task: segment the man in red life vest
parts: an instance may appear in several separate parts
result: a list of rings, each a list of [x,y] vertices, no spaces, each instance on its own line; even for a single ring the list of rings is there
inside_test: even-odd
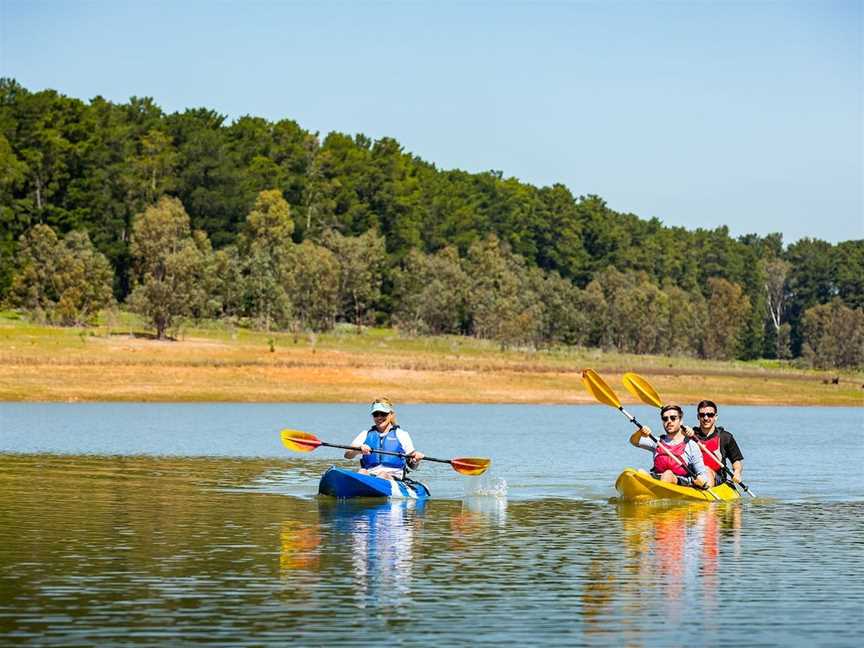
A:
[[[705,488],[708,483],[709,476],[703,461],[701,452],[697,444],[685,435],[683,423],[683,409],[677,405],[664,405],[660,412],[665,432],[659,439],[659,444],[650,439],[652,432],[647,426],[640,428],[630,438],[630,443],[636,447],[651,451],[654,455],[654,462],[650,473],[662,481],[675,484]]]
[[[716,426],[718,409],[716,404],[709,400],[702,400],[697,407],[697,413],[699,421],[699,429],[694,432],[688,428],[684,433],[696,441],[702,452],[704,462],[709,474],[712,484],[716,485],[726,481],[729,470],[725,462],[730,461],[732,467],[731,478],[735,483],[740,483],[742,479],[743,465],[743,456],[733,435],[722,427]]]

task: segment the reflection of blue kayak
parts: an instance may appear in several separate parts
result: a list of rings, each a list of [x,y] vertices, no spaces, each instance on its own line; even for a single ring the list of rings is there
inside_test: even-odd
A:
[[[370,475],[363,474],[331,466],[322,476],[319,485],[319,494],[329,495],[341,498],[368,497],[386,497],[416,499],[428,498],[431,494],[426,486],[418,482],[408,482],[400,480],[390,480]]]

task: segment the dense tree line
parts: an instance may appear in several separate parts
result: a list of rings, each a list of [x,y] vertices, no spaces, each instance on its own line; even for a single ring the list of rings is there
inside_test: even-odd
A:
[[[727,228],[688,230],[612,211],[599,196],[573,196],[564,185],[539,188],[495,172],[444,171],[404,151],[397,141],[331,133],[323,139],[287,119],[275,123],[247,115],[227,125],[223,116],[202,108],[167,114],[147,98],[116,104],[97,96],[88,103],[50,91],[32,92],[5,78],[0,85],[0,297],[62,324],[87,322],[99,308],[117,301],[146,315],[161,336],[180,318],[218,317],[265,329],[328,330],[337,322],[393,324],[410,333],[461,333],[498,340],[505,345],[577,344],[644,353],[685,353],[710,358],[802,357],[818,365],[862,365],[860,338],[864,308],[864,240],[834,244],[805,238],[784,248],[781,235],[731,237]],[[850,344],[826,346],[823,339],[841,333]]]

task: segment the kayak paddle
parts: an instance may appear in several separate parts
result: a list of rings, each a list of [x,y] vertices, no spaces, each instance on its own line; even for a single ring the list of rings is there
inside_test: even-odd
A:
[[[645,427],[626,411],[615,393],[603,379],[593,369],[584,369],[582,373],[582,381],[590,393],[600,402],[617,409],[639,429]],[[652,432],[648,437],[679,465],[683,467],[691,478],[695,479],[697,477],[686,463],[678,457],[655,437]],[[716,499],[721,499],[708,488],[703,488]]]
[[[658,408],[662,408],[662,402],[659,395],[650,383],[639,375],[632,372],[628,372],[623,375],[622,381],[625,387],[632,395],[638,398],[647,404],[652,405]],[[712,455],[718,463],[722,465],[724,470],[728,471],[719,452],[712,452],[698,439],[694,438],[702,451]],[[742,482],[737,483],[731,480],[735,486],[739,486],[752,497],[756,497],[746,484]]]
[[[320,446],[324,446],[349,450],[360,451],[359,447],[329,443],[321,441],[313,434],[292,429],[283,429],[280,433],[281,440],[284,446],[290,450],[298,452],[310,452]],[[449,464],[456,471],[462,474],[472,476],[483,474],[491,464],[491,459],[485,458],[468,457],[449,459],[439,459],[425,455],[422,460]],[[396,456],[408,459],[408,454],[379,450],[372,450],[378,454]]]

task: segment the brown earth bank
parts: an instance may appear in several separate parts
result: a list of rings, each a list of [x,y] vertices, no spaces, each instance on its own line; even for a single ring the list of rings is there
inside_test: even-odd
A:
[[[519,403],[590,404],[597,403],[581,384],[580,371],[587,366],[597,370],[626,404],[636,402],[623,387],[620,375],[631,370],[648,379],[666,402],[694,403],[705,397],[722,404],[864,406],[864,373],[842,373],[764,367],[748,363],[709,363],[687,358],[606,354],[596,350],[536,351],[502,351],[491,344],[461,339],[403,339],[394,332],[313,338],[233,333],[227,337],[190,335],[174,341],[159,341],[129,334],[98,334],[25,327],[0,327],[0,401],[110,401],[363,402],[384,394],[400,403]]]

